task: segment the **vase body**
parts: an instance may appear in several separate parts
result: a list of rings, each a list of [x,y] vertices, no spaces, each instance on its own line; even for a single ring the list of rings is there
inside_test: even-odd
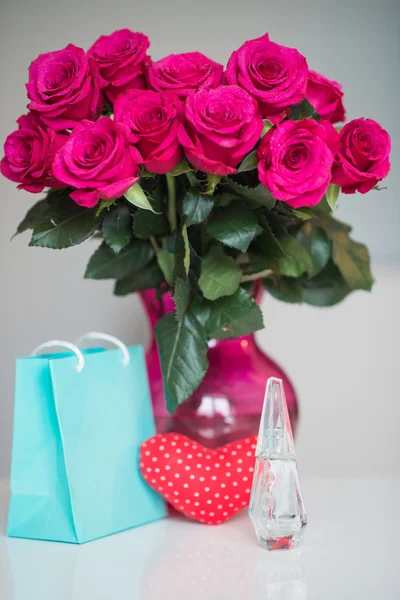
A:
[[[208,354],[209,368],[203,381],[191,397],[180,405],[173,415],[169,414],[166,407],[161,370],[154,333],[155,324],[161,317],[175,309],[170,294],[163,294],[160,299],[156,297],[154,290],[145,290],[140,295],[151,325],[151,340],[146,356],[150,388],[157,430],[159,433],[172,432],[181,433],[209,448],[214,448],[251,435],[257,435],[267,379],[272,376],[282,379],[285,387],[288,407],[293,429],[295,432],[298,416],[298,408],[294,388],[283,370],[259,348],[253,334],[226,340],[210,340]]]

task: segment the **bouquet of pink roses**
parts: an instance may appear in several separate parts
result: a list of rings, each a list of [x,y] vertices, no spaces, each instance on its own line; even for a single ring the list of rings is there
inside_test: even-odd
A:
[[[88,263],[85,277],[97,279],[116,278],[115,293],[121,295],[150,288],[173,295],[176,311],[160,319],[156,331],[169,411],[191,395],[206,374],[208,340],[244,335],[264,327],[261,311],[251,296],[254,282],[261,282],[272,295],[287,302],[304,302],[318,306],[333,306],[354,289],[370,290],[372,284],[367,247],[349,239],[350,227],[332,217],[339,194],[367,193],[389,173],[390,136],[376,121],[360,118],[339,127],[334,124],[345,121],[342,86],[309,69],[305,58],[298,51],[272,42],[267,35],[245,43],[231,55],[226,68],[198,52],[170,56],[154,62],[148,55],[149,40],[145,35],[125,29],[99,38],[87,52],[71,44],[64,49],[41,55],[30,65],[27,88],[29,113],[18,119],[19,128],[7,137],[1,172],[28,192],[39,193],[48,188],[45,196],[30,209],[17,231],[33,230],[30,245],[60,249],[80,243],[94,235],[104,239]]]

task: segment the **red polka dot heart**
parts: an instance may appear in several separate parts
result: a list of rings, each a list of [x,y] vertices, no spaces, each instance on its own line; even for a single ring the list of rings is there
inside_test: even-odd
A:
[[[208,449],[180,434],[169,433],[156,435],[142,444],[140,455],[140,470],[146,482],[177,510],[189,517],[207,524],[221,524],[249,504],[250,494],[255,461],[256,435],[213,450]]]

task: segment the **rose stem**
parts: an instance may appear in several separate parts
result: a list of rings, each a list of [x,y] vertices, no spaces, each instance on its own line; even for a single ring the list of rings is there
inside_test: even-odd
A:
[[[273,270],[269,269],[266,269],[266,270],[259,272],[247,275],[243,275],[240,281],[242,283],[246,282],[253,281],[267,277],[273,274]]]
[[[177,227],[176,201],[176,186],[175,177],[168,173],[167,172],[166,177],[168,192],[168,219],[171,227],[171,231],[174,231]]]
[[[158,253],[160,249],[159,245],[155,236],[154,235],[150,235],[149,238],[151,245],[152,245],[155,252]]]

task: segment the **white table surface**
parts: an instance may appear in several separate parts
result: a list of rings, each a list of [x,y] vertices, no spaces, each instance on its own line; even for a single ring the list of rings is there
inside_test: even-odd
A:
[[[400,478],[342,479],[304,478],[303,488],[309,521],[301,548],[291,551],[269,552],[258,547],[246,510],[221,526],[204,526],[179,517],[170,518],[81,546],[10,538],[5,537],[8,490],[7,481],[0,482],[0,600],[284,600],[398,600],[400,596]]]

